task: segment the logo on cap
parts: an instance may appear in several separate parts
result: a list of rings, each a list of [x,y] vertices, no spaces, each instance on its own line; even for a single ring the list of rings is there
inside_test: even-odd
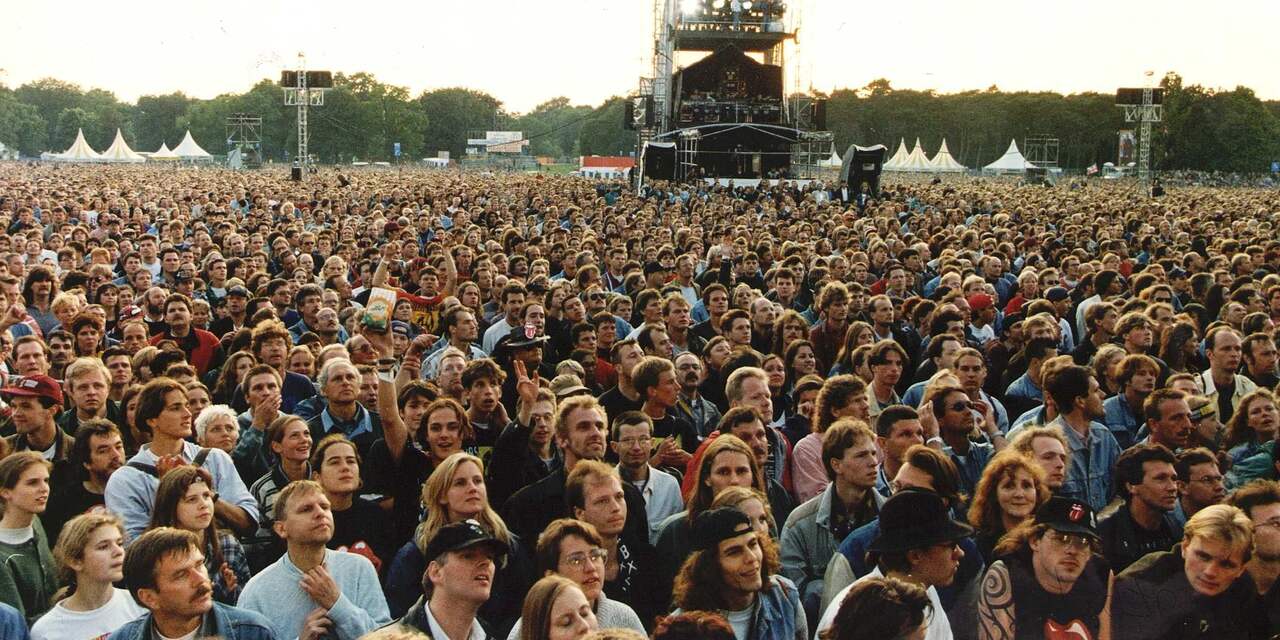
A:
[[[537,329],[536,325],[530,324],[526,324],[524,327],[524,335],[526,339],[534,339],[537,334]]]
[[[1072,505],[1068,513],[1068,519],[1074,522],[1078,522],[1084,515],[1084,509],[1082,505],[1078,503]]]
[[[37,380],[30,378],[23,378],[19,383],[18,388],[35,390],[34,389],[38,388],[39,384]]]

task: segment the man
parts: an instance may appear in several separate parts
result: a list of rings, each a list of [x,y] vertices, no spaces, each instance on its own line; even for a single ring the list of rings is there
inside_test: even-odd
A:
[[[721,417],[721,413],[714,403],[701,395],[700,386],[706,379],[705,366],[699,356],[689,351],[675,357],[675,367],[680,388],[680,393],[675,409],[676,414],[693,426],[700,439],[708,436],[717,426]]]
[[[193,532],[167,527],[157,527],[140,536],[129,548],[124,561],[124,581],[135,601],[147,609],[148,613],[126,624],[111,635],[109,640],[152,640],[156,638],[219,638],[223,640],[273,640],[277,638],[269,621],[257,613],[213,601],[212,586],[205,565],[205,558],[199,538]],[[320,634],[307,635],[308,640]]]
[[[318,315],[322,308],[322,296],[323,290],[317,284],[308,284],[299,288],[293,299],[294,305],[301,319],[289,328],[293,343],[297,344],[303,334],[309,332],[321,334],[321,323]],[[344,343],[350,338],[346,330],[339,324],[337,332],[337,341]]]
[[[1045,396],[1042,366],[1045,361],[1057,355],[1056,341],[1052,338],[1038,337],[1030,340],[1019,354],[1019,359],[1027,364],[1026,372],[1009,384],[1005,392],[1004,399],[1011,416],[1021,416],[1028,411],[1044,403]]]
[[[984,402],[994,411],[997,427],[1001,433],[1007,433],[1010,428],[1010,419],[1007,411],[1001,401],[985,391],[988,369],[986,359],[980,350],[969,347],[965,347],[955,353],[953,371],[957,376],[966,394],[972,399]]]
[[[898,342],[890,339],[877,342],[873,345],[867,361],[872,373],[872,381],[867,387],[870,419],[874,421],[883,410],[892,405],[901,404],[901,399],[895,388],[898,384],[908,361],[906,352]]]
[[[13,352],[13,357],[16,373],[22,376],[43,375],[48,376],[50,372],[50,350],[39,336],[31,335],[20,338],[14,343]]]
[[[1208,506],[1222,502],[1226,495],[1224,476],[1217,457],[1210,451],[1202,446],[1182,451],[1176,455],[1175,469],[1178,475],[1178,489],[1179,497],[1172,514],[1172,519],[1182,527],[1191,516]]]
[[[1257,389],[1257,385],[1247,377],[1237,374],[1242,360],[1242,349],[1240,336],[1234,329],[1224,326],[1218,326],[1208,332],[1205,338],[1205,347],[1210,367],[1200,375],[1200,385],[1204,395],[1211,398],[1217,403],[1219,420],[1224,424],[1229,423],[1232,415],[1243,397]]]
[[[133,374],[131,354],[120,346],[108,347],[103,353],[102,360],[109,373],[109,380],[110,386],[108,394],[108,399],[116,404],[122,400],[124,392],[133,381]]]
[[[234,285],[227,290],[225,307],[226,314],[211,324],[209,331],[216,336],[223,336],[244,327],[248,319],[246,315],[249,292],[243,285]]]
[[[1061,432],[1069,443],[1070,467],[1059,495],[1080,499],[1097,511],[1105,507],[1113,495],[1112,472],[1121,450],[1109,429],[1094,420],[1104,417],[1102,390],[1090,371],[1078,365],[1067,365],[1054,371],[1047,381],[1046,387],[1060,414],[1048,426]]]
[[[1117,511],[1101,519],[1098,529],[1102,545],[1101,553],[1115,571],[1121,571],[1148,553],[1165,550],[1171,547],[1181,538],[1182,530],[1172,515],[1177,499],[1177,475],[1174,455],[1163,446],[1144,444],[1135,446],[1122,454],[1116,463],[1117,493],[1125,500]]]
[[[748,640],[809,640],[807,620],[794,584],[788,579],[778,574],[776,555],[765,552],[774,542],[754,529],[747,515],[734,508],[719,508],[703,512],[694,522],[692,536],[694,552],[682,565],[674,587],[676,610],[673,615],[696,610],[721,613],[735,629],[735,636]]]
[[[721,334],[724,328],[722,322],[724,316],[729,310],[729,295],[724,285],[720,283],[714,283],[702,288],[701,302],[706,319],[693,326],[690,332],[708,341],[717,335]],[[699,311],[696,307],[690,315],[696,315]]]
[[[432,346],[433,351],[423,360],[421,374],[424,379],[437,379],[440,362],[447,347],[455,348],[464,354],[469,362],[484,358],[488,355],[474,343],[477,339],[479,326],[473,312],[459,305],[451,308],[441,316],[440,325],[446,339]]]
[[[705,346],[705,340],[699,336],[691,332],[690,304],[681,294],[671,293],[663,300],[663,316],[665,332],[675,355],[691,352],[695,354],[700,354]]]
[[[753,300],[750,305],[751,335],[751,347],[761,353],[769,353],[773,338],[773,326],[777,316],[777,310],[774,302],[765,297],[760,297]]]
[[[782,574],[796,583],[807,616],[816,618],[823,589],[823,575],[838,545],[851,532],[874,519],[885,499],[874,490],[878,471],[875,435],[864,424],[851,420],[840,420],[828,428],[822,439],[822,462],[830,482],[822,493],[800,505],[788,516],[781,534],[781,556]]]
[[[786,439],[777,428],[772,427],[770,421],[773,411],[771,395],[768,384],[768,374],[762,369],[755,367],[743,367],[734,371],[725,382],[725,390],[730,409],[741,407],[752,409],[764,427],[764,438],[768,445],[767,452],[767,460],[763,460],[761,464],[767,478],[777,483],[779,488],[790,486],[790,449],[785,443]],[[785,516],[776,510],[774,514],[779,521],[785,521]],[[740,418],[729,424],[740,424],[744,421]],[[722,417],[721,426],[727,423]]]
[[[673,344],[663,324],[644,324],[635,332],[637,342],[646,356],[657,356],[671,361],[674,353]]]
[[[270,424],[283,414],[280,410],[281,400],[279,374],[270,365],[256,364],[246,372],[240,384],[250,408],[237,417],[240,435],[232,452],[232,456],[241,477],[247,484],[252,484],[270,469],[273,458],[266,442],[265,433]]]
[[[724,335],[733,349],[754,348],[753,328],[750,316],[745,310],[734,308],[723,314],[720,327]]]
[[[1102,345],[1111,343],[1116,336],[1115,331],[1119,316],[1114,306],[1109,303],[1100,303],[1091,307],[1083,317],[1088,331],[1084,338],[1072,352],[1073,361],[1077,364],[1084,366],[1090,363],[1093,356]]]
[[[1010,443],[1010,448],[1021,453],[1041,468],[1045,475],[1045,482],[1051,493],[1056,494],[1060,492],[1065,481],[1068,464],[1068,443],[1065,436],[1059,430],[1049,427],[1030,427],[1022,430]]]
[[[220,366],[223,358],[222,348],[217,337],[205,330],[192,326],[192,306],[190,298],[178,293],[168,295],[163,304],[167,329],[151,338],[151,344],[156,344],[163,340],[174,340],[187,355],[187,361],[196,368],[199,375],[204,376],[209,370]]]
[[[1127,354],[1145,354],[1151,349],[1154,342],[1154,323],[1145,315],[1139,312],[1129,312],[1120,317],[1116,324],[1116,333],[1120,340],[1120,344]]]
[[[653,436],[660,439],[653,460],[654,466],[684,469],[701,440],[690,424],[673,412],[679,400],[680,386],[676,379],[675,369],[670,360],[661,357],[647,356],[632,370],[633,383],[637,392],[643,400],[642,411],[653,423]]]
[[[36,451],[53,464],[49,484],[54,488],[68,481],[74,473],[69,459],[75,442],[71,436],[57,427],[56,419],[63,404],[63,396],[59,383],[48,376],[36,374],[17,379],[10,385],[0,390],[0,394],[9,404],[12,411],[11,421],[17,432],[5,438],[7,452]]]
[[[366,633],[391,621],[376,570],[367,558],[358,554],[326,549],[326,545],[333,536],[334,522],[329,502],[319,484],[308,479],[290,482],[277,494],[274,506],[273,530],[287,546],[287,552],[278,560],[251,578],[244,587],[237,603],[239,607],[262,614],[267,619],[279,638],[303,638],[321,629],[337,640],[356,640]]]
[[[103,419],[94,419],[83,422],[75,433],[75,439],[71,448],[70,469],[77,472],[69,475],[60,486],[52,487],[46,510],[40,517],[47,539],[56,540],[66,522],[79,515],[103,510],[105,486],[110,476],[124,464],[126,457],[125,449],[119,429],[115,424]]]
[[[316,396],[316,385],[306,376],[287,370],[287,357],[291,346],[291,338],[285,325],[277,320],[267,320],[254,327],[251,338],[250,348],[259,363],[269,365],[275,368],[281,379],[281,411],[288,413],[303,413],[299,405]],[[243,387],[237,387],[231,405],[241,407],[245,403]],[[312,403],[321,406],[322,397]],[[355,338],[363,339],[362,335]]]
[[[1184,393],[1173,389],[1161,388],[1150,394],[1144,402],[1143,409],[1149,436],[1141,443],[1160,444],[1175,453],[1191,445],[1195,428],[1191,419],[1191,412]]]
[[[1254,546],[1252,554],[1246,565],[1248,576],[1252,579],[1268,618],[1268,632],[1273,636],[1280,632],[1280,582],[1280,503],[1280,483],[1273,481],[1257,481],[1249,484],[1233,493],[1228,503],[1244,512],[1253,523]]]
[[[1278,356],[1275,339],[1266,333],[1254,333],[1245,338],[1242,345],[1243,356],[1246,366],[1245,375],[1259,387],[1273,389],[1280,384],[1280,375],[1277,375],[1277,363],[1280,359]]]
[[[492,359],[485,357],[467,363],[461,377],[467,400],[467,416],[472,428],[473,440],[472,446],[485,447],[492,447],[496,441],[507,421],[506,411],[500,403],[503,385],[507,378],[506,374]]]
[[[886,409],[875,419],[876,431],[876,442],[881,458],[881,464],[877,473],[876,491],[883,497],[887,498],[890,494],[890,480],[896,477],[903,464],[906,451],[915,445],[924,445],[924,431],[915,409],[907,406],[897,405]]]
[[[980,347],[984,347],[990,342],[996,339],[996,333],[994,325],[997,314],[993,297],[985,293],[975,293],[968,296],[966,301],[970,309],[971,320],[966,332],[967,337]]]
[[[798,280],[796,272],[784,265],[773,272],[773,288],[766,297],[780,306],[782,310],[793,310],[802,311],[803,309],[798,300]]]
[[[850,295],[847,287],[842,282],[832,281],[823,287],[819,293],[817,303],[821,321],[810,329],[809,339],[813,344],[813,348],[818,362],[816,371],[820,374],[824,374],[830,370],[840,349],[844,346],[845,334],[848,326]]]
[[[325,363],[316,378],[325,402],[324,409],[308,422],[313,442],[318,442],[331,433],[341,433],[354,443],[361,456],[367,456],[374,442],[383,437],[382,421],[379,416],[360,404],[358,400],[363,376],[350,360],[336,358]]]
[[[1123,357],[1115,369],[1117,382],[1120,386],[1120,392],[1104,401],[1104,423],[1112,432],[1122,449],[1129,448],[1136,440],[1140,425],[1143,421],[1144,403],[1155,388],[1159,370],[1156,361],[1149,356],[1141,354],[1131,354]]]
[[[526,299],[527,291],[521,283],[512,281],[502,287],[500,300],[504,313],[502,317],[494,321],[486,331],[483,338],[483,350],[487,353],[492,353],[499,340],[510,333],[512,329],[522,326],[521,311]]]
[[[429,542],[424,554],[427,567],[422,579],[423,595],[397,623],[433,638],[453,638],[471,640],[484,640],[492,637],[478,616],[479,609],[489,600],[497,565],[505,561],[508,549],[506,544],[493,537],[473,520],[447,524]]]
[[[48,375],[60,380],[65,374],[65,369],[74,357],[74,337],[67,331],[59,329],[47,334],[47,341],[49,352],[49,366]]]
[[[102,360],[94,358],[77,358],[65,370],[65,385],[74,405],[74,409],[62,413],[58,420],[58,425],[64,433],[73,434],[82,422],[95,418],[104,418],[119,425],[124,421],[118,406],[109,399],[109,372]]]
[[[650,539],[656,538],[659,526],[668,517],[684,509],[684,504],[679,482],[670,474],[649,464],[652,453],[652,420],[644,412],[632,412],[621,413],[613,422],[610,446],[619,461],[617,468],[622,480],[640,491],[645,501]]]
[[[1036,511],[1031,530],[1011,543],[1011,551],[994,562],[987,570],[979,596],[978,637],[984,640],[1031,637],[1060,638],[1069,637],[1098,638],[1103,624],[1103,612],[1107,603],[1109,575],[1107,566],[1095,558],[1090,550],[1099,540],[1094,513],[1085,502],[1059,497],[1052,497]]]
[[[1244,573],[1253,547],[1253,524],[1243,511],[1231,505],[1212,505],[1188,520],[1180,544],[1171,551],[1150,553],[1115,577],[1111,608],[1113,637],[1140,640],[1176,637],[1229,638],[1267,638],[1267,613],[1260,609],[1253,580]]]
[[[936,390],[931,400],[933,415],[938,425],[938,437],[929,439],[926,443],[940,448],[951,457],[960,474],[962,492],[971,495],[992,457],[1007,445],[1005,438],[996,427],[994,416],[990,408],[971,402],[969,397],[961,387],[949,386]],[[975,427],[975,418],[980,419],[980,424],[988,442],[975,442],[970,439]]]
[[[598,400],[606,411],[609,421],[626,411],[636,411],[642,408],[644,400],[634,386],[633,377],[634,370],[644,357],[644,353],[635,339],[624,339],[614,343],[610,350],[610,362],[615,367],[618,378],[617,384],[604,392]]]
[[[934,610],[927,624],[927,637],[950,638],[950,621],[936,590],[955,584],[964,553],[959,542],[973,534],[972,528],[953,519],[943,498],[929,491],[905,490],[889,498],[880,509],[878,535],[868,548],[877,561],[875,569],[838,593],[831,601],[835,606],[827,607],[817,628],[819,635],[831,626],[841,603],[855,584],[872,577],[892,577],[923,587],[928,593]]]

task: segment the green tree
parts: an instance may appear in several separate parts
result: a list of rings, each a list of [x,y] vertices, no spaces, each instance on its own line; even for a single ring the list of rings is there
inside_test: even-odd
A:
[[[578,147],[581,155],[629,155],[634,153],[637,138],[634,131],[626,129],[623,122],[627,98],[614,96],[610,98],[593,112],[582,124],[579,132]]]
[[[461,158],[464,152],[467,136],[470,131],[500,128],[495,124],[503,124],[502,102],[485,93],[465,88],[449,88],[425,92],[415,100],[428,119],[423,135],[422,151],[425,155],[434,156],[437,151],[448,150],[452,158]]]
[[[35,106],[18,101],[13,92],[6,89],[0,92],[0,143],[16,149],[24,156],[37,156],[48,148],[47,142],[48,128]]]
[[[180,142],[186,129],[178,124],[197,101],[180,92],[175,92],[170,94],[141,96],[138,100],[133,119],[137,150],[156,151],[164,144],[173,147]]]

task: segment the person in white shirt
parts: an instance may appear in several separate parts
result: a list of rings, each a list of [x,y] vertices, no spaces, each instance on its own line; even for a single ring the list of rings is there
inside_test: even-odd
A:
[[[66,586],[58,595],[56,604],[31,627],[32,640],[82,640],[106,635],[147,612],[138,605],[127,590],[114,587],[113,583],[123,580],[123,565],[125,556],[123,524],[118,517],[103,513],[88,513],[75,517],[64,526],[54,551],[60,582]]]
[[[623,481],[631,484],[640,491],[645,500],[651,541],[656,540],[658,530],[665,519],[685,508],[678,481],[671,475],[650,465],[650,456],[652,449],[652,420],[640,411],[629,411],[621,414],[614,420],[610,446],[619,459],[618,471]]]

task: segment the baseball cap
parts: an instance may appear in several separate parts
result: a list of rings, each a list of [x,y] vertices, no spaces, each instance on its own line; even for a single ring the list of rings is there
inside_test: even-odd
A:
[[[10,386],[0,389],[0,393],[8,397],[41,397],[50,399],[57,405],[61,405],[64,400],[63,392],[59,383],[49,376],[37,374],[23,377]]]
[[[657,262],[649,262],[644,265],[643,272],[645,276],[647,276],[656,273],[663,273],[669,270]]]
[[[1069,297],[1069,293],[1066,288],[1060,286],[1056,286],[1048,289],[1045,294],[1046,299],[1051,302],[1056,302],[1064,300]]]
[[[247,298],[249,297],[249,292],[244,286],[240,285],[235,285],[227,290],[226,296],[237,296]]]
[[[143,310],[138,305],[130,305],[122,308],[118,316],[118,320],[119,324],[123,324],[129,321],[141,318],[144,314]]]
[[[590,389],[583,385],[581,380],[575,375],[571,374],[562,374],[555,377],[550,384],[550,389],[559,401],[567,397],[584,393],[591,394]]]
[[[1035,524],[1044,524],[1057,531],[1065,533],[1074,533],[1086,535],[1098,539],[1096,517],[1091,507],[1083,501],[1059,496],[1053,496],[1037,510],[1035,517]]]
[[[983,293],[976,293],[971,295],[966,299],[971,311],[979,311],[993,306],[994,301],[990,295]]]
[[[408,336],[410,332],[410,328],[407,322],[397,320],[393,320],[391,324],[392,333],[404,336]]]
[[[508,545],[489,534],[474,518],[463,521],[449,524],[441,528],[427,545],[424,554],[427,564],[444,554],[457,551],[479,545],[483,545],[489,548],[494,554],[496,559],[505,556],[509,551]]]
[[[721,542],[753,531],[749,517],[744,513],[735,508],[727,507],[722,507],[705,511],[697,516],[693,525],[691,535],[694,550],[709,550],[716,549]]]

